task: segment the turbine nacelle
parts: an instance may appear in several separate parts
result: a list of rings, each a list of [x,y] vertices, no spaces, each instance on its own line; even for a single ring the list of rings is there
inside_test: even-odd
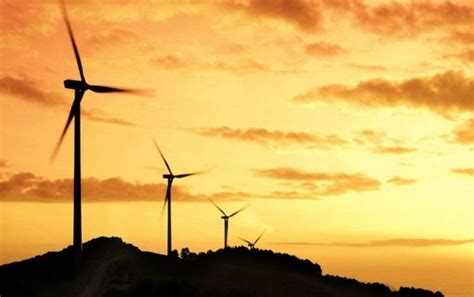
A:
[[[166,179],[170,179],[168,180],[174,179],[175,176],[170,174],[163,174],[163,178]]]
[[[64,87],[68,89],[81,90],[85,90],[89,89],[89,85],[83,81],[73,80],[67,79],[69,80],[64,80]]]

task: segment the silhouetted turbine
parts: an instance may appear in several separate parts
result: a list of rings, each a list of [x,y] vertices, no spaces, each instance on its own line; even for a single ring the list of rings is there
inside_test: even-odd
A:
[[[252,249],[254,248],[257,243],[266,231],[265,229],[254,242],[251,242],[243,238],[240,237],[238,238],[245,242],[246,242],[249,248]]]
[[[224,221],[224,248],[227,248],[228,230],[228,226],[229,219],[237,214],[249,206],[247,205],[240,209],[229,215],[228,215],[215,203],[211,200],[208,200],[224,215],[221,217]]]
[[[162,158],[165,164],[169,174],[163,174],[163,178],[167,180],[167,187],[165,199],[162,210],[162,214],[167,203],[168,205],[168,211],[167,218],[168,216],[167,237],[167,255],[170,256],[172,251],[172,245],[171,222],[171,191],[173,180],[176,178],[182,178],[202,173],[201,172],[197,172],[182,174],[174,175],[172,172],[170,167],[168,163],[155,140],[154,142],[155,146]]]
[[[76,259],[80,259],[82,248],[81,206],[81,156],[80,149],[81,145],[80,130],[80,104],[85,92],[88,90],[100,93],[110,93],[115,92],[139,94],[145,94],[147,91],[141,90],[124,89],[94,85],[89,85],[86,81],[78,49],[74,37],[64,1],[60,1],[62,15],[68,31],[69,36],[71,41],[81,80],[64,80],[64,87],[75,91],[75,96],[64,128],[51,156],[50,161],[53,162],[58,153],[67,131],[73,119],[75,120],[74,125],[74,206],[73,214],[74,218],[73,235],[73,243]]]

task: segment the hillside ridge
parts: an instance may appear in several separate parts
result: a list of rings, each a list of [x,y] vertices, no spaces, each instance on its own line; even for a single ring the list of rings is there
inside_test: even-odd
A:
[[[50,297],[79,296],[83,297],[168,296],[178,297],[185,296],[228,296],[232,297],[269,296],[356,297],[443,297],[442,293],[428,290],[402,287],[397,292],[380,283],[364,283],[353,279],[323,274],[320,265],[288,254],[276,253],[270,250],[250,249],[243,247],[234,247],[196,254],[186,248],[182,249],[180,257],[176,251],[174,258],[150,252],[145,252],[117,237],[100,237],[91,240],[83,245],[83,257],[80,266],[75,268],[72,245],[60,251],[50,252],[25,260],[0,266],[0,292],[1,296]]]

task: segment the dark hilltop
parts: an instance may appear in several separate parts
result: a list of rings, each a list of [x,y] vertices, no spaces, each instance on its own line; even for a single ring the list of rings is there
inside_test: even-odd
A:
[[[225,297],[278,296],[347,297],[439,297],[445,296],[439,292],[434,293],[427,290],[401,287],[398,291],[393,291],[383,284],[375,283],[364,283],[351,279],[322,274],[321,267],[317,264],[285,254],[275,253],[271,251],[239,247],[197,254],[191,252],[187,249],[183,249],[180,256],[170,257],[154,253],[141,251],[135,246],[125,243],[119,238],[110,238],[100,237],[85,243],[83,247],[83,258],[80,267],[73,269],[73,253],[72,246],[58,252],[51,252],[23,261],[0,266],[0,296],[5,297],[56,297],[80,296],[107,297],[150,297],[154,296],[173,297]]]

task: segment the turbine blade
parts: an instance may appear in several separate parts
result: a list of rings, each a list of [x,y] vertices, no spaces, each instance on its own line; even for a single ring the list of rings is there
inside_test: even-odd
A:
[[[155,146],[162,158],[170,174],[173,175],[169,165],[167,161],[164,156],[155,140],[153,140]]]
[[[183,178],[189,176],[197,175],[203,173],[201,172],[192,172],[194,173],[190,173],[175,175],[176,178]]]
[[[266,231],[265,229],[260,235],[254,242],[253,244],[255,245],[260,239]]]
[[[240,237],[237,237],[240,239],[250,245],[253,244],[251,242],[247,240]]]
[[[63,141],[67,131],[75,115],[75,113],[80,106],[80,102],[82,98],[82,96],[83,92],[79,93],[80,95],[76,92],[76,95],[72,104],[71,107],[65,126],[59,139],[56,145],[50,158],[50,162],[53,163],[56,158]]]
[[[137,89],[129,89],[112,87],[96,85],[89,85],[89,89],[94,92],[101,93],[124,93],[137,95],[144,96],[149,96],[153,95],[151,90]]]
[[[166,205],[170,202],[169,201],[171,193],[170,194],[171,190],[171,186],[169,182],[170,181],[168,181],[166,193],[165,199],[162,207],[161,213],[161,217],[163,217],[163,213],[164,213]]]
[[[225,212],[215,203],[211,200],[209,198],[208,200],[224,215],[225,216],[227,216]]]
[[[230,215],[229,214],[229,218],[234,216],[248,207],[250,205],[247,205],[242,208],[238,210]]]
[[[168,198],[166,197],[163,204],[161,211],[161,216],[162,218],[167,204],[168,202]]]
[[[81,78],[82,81],[85,82],[85,78],[83,70],[82,64],[77,46],[75,40],[72,29],[70,21],[68,16],[67,11],[64,0],[60,0],[61,8],[62,15],[68,31],[69,37],[70,37],[74,52],[79,71]]]

